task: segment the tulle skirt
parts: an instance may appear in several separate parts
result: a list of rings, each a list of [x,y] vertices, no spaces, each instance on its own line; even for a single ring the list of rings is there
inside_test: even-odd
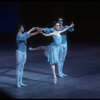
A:
[[[60,55],[60,51],[61,47],[60,45],[56,45],[54,42],[50,44],[51,45],[46,46],[44,53],[47,58],[49,63],[51,64],[55,64],[59,62]]]

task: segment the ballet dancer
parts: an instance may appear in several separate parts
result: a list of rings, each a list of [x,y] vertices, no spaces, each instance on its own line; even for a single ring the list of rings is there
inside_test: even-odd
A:
[[[27,56],[27,40],[28,38],[38,34],[41,33],[41,30],[39,30],[33,33],[30,33],[33,31],[38,28],[34,27],[28,31],[26,32],[24,32],[24,28],[23,25],[18,25],[17,28],[18,34],[17,32],[16,41],[17,45],[16,56],[16,75],[17,87],[20,88],[22,86],[28,86],[22,82],[23,72],[24,66],[26,62]]]

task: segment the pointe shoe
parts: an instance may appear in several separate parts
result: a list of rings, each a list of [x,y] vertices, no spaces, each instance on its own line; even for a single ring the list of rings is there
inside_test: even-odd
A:
[[[26,84],[22,83],[21,82],[21,86],[28,86]]]
[[[61,74],[57,76],[59,76],[60,77],[62,78],[65,77]]]
[[[69,76],[66,74],[62,73],[64,77],[65,76]]]
[[[56,85],[57,81],[57,77],[54,77],[54,82]]]

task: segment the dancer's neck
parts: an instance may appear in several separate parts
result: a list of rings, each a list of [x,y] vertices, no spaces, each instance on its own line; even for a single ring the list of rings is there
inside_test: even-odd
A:
[[[22,34],[22,32],[20,31],[17,33]]]

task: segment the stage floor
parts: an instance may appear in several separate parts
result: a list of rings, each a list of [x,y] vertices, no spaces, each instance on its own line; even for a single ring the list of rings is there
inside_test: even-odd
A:
[[[4,97],[19,99],[47,99],[73,99],[97,99],[99,98],[100,100],[100,47],[99,45],[95,45],[83,43],[84,44],[72,44],[68,46],[68,54],[65,61],[63,72],[67,74],[68,76],[61,78],[57,76],[57,84],[55,85],[53,81],[52,71],[50,66],[48,62],[47,63],[47,59],[44,55],[44,52],[42,51],[35,51],[33,52],[27,51],[27,60],[24,71],[23,82],[27,84],[28,85],[27,87],[17,88],[16,85],[16,68],[15,51],[15,47],[14,49],[10,48],[12,47],[9,43],[8,49],[4,49],[7,47],[0,49],[0,87],[1,93],[0,98],[6,98]],[[57,67],[56,69],[56,73],[58,76],[57,71]]]

